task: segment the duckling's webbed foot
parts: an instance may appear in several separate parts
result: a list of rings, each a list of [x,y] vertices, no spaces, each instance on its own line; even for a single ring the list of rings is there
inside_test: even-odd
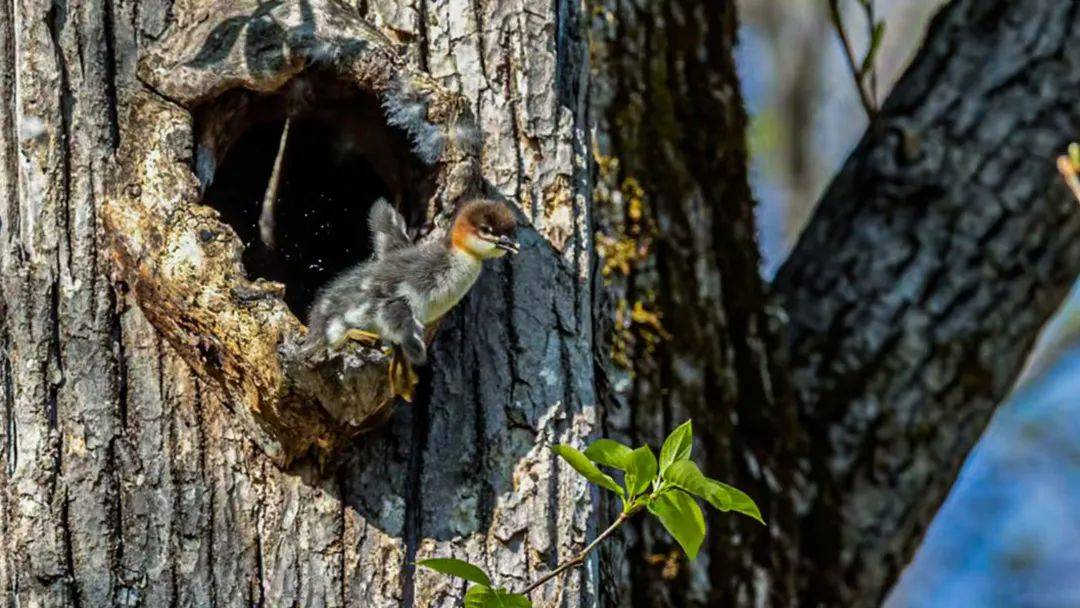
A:
[[[346,338],[353,341],[369,346],[374,346],[378,344],[380,340],[380,336],[375,333],[353,328],[348,330],[346,333]]]
[[[407,402],[413,402],[414,389],[419,380],[417,375],[405,357],[402,349],[395,346],[392,353],[389,368],[389,381],[391,394],[400,396]]]
[[[377,334],[363,330],[354,328],[349,328],[331,335],[332,339],[328,345],[330,350],[334,351],[339,350],[350,340],[355,341],[367,346],[374,346],[378,344],[381,337]]]

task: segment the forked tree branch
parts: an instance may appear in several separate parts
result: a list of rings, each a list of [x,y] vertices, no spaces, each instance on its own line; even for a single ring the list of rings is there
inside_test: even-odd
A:
[[[828,0],[830,18],[844,52],[844,56],[859,96],[860,101],[868,117],[872,120],[878,112],[877,102],[873,90],[877,87],[872,86],[867,90],[867,76],[874,77],[874,70],[865,71],[857,60],[853,46],[845,28],[838,0]],[[871,46],[873,43],[872,39],[873,23],[873,12],[868,12],[871,25]],[[870,55],[874,52],[872,48],[866,52]]]

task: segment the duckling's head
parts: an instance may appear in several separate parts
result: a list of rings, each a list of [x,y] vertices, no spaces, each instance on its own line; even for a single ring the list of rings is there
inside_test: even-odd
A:
[[[455,216],[451,234],[452,246],[478,259],[499,258],[508,252],[518,254],[519,248],[514,236],[517,226],[517,222],[509,208],[502,202],[489,199],[474,199],[460,206]]]

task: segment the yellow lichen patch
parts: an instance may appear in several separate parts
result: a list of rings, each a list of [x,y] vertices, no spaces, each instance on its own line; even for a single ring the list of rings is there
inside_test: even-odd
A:
[[[672,550],[667,553],[656,553],[647,555],[645,558],[646,563],[651,567],[659,569],[661,578],[666,581],[673,581],[678,577],[683,559],[683,555],[677,550]]]
[[[650,294],[650,302],[636,301],[630,306],[626,300],[620,300],[616,307],[611,357],[613,362],[620,367],[627,370],[633,370],[652,360],[657,347],[661,342],[672,338],[671,334],[664,328],[660,312],[649,308],[654,305],[655,294]]]
[[[597,205],[601,229],[596,231],[595,246],[602,261],[601,270],[602,276],[608,279],[616,275],[629,276],[632,270],[648,258],[654,230],[648,211],[645,190],[634,176],[629,176],[618,182],[619,164],[617,159],[593,151],[598,170],[597,184],[594,190],[594,199]]]
[[[639,180],[634,175],[621,175],[619,159],[593,151],[597,169],[597,178],[594,193],[599,227],[595,237],[596,249],[601,261],[600,271],[606,285],[615,293],[622,292],[623,296],[617,300],[612,340],[611,358],[615,365],[631,372],[649,367],[658,344],[672,337],[663,325],[661,315],[656,304],[656,294],[651,292],[631,296],[628,279],[635,274],[651,272],[652,243],[657,231],[648,202],[648,194]]]
[[[671,335],[663,326],[661,321],[659,312],[646,310],[642,301],[636,301],[630,314],[633,322],[638,325],[648,329],[648,333],[656,337],[655,341],[671,339]]]

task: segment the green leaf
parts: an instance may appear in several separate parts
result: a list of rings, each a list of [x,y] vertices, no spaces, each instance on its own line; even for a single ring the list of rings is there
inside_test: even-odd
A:
[[[658,466],[656,458],[649,446],[643,446],[631,452],[627,462],[625,484],[630,497],[636,496],[646,491],[657,475]]]
[[[665,475],[666,480],[677,487],[696,496],[703,498],[712,506],[721,511],[736,511],[749,516],[764,524],[765,523],[755,503],[748,495],[734,487],[704,476],[695,463],[691,461],[682,461],[671,466]]]
[[[587,458],[598,464],[624,471],[626,470],[628,461],[632,453],[630,448],[616,441],[608,439],[599,439],[588,446],[584,453]]]
[[[496,599],[500,602],[500,606],[507,608],[532,608],[532,603],[525,595],[511,593],[500,590],[496,590]]]
[[[584,454],[569,445],[563,444],[552,446],[551,450],[562,458],[590,482],[624,496],[624,492],[614,479],[600,471]]]
[[[489,586],[477,584],[468,588],[464,600],[464,604],[465,608],[498,608],[495,598],[494,592]]]
[[[690,420],[687,421],[675,429],[666,439],[661,449],[659,467],[662,475],[673,462],[688,460],[690,457],[692,446],[692,424]]]
[[[706,477],[694,462],[686,460],[674,463],[668,469],[664,476],[665,480],[685,491],[706,500],[710,505],[721,511],[729,511],[732,507],[732,500],[728,492],[717,485],[718,483]]]
[[[1080,169],[1080,144],[1074,142],[1069,145],[1068,150],[1068,154],[1074,168]]]
[[[494,589],[484,585],[474,585],[467,590],[464,600],[464,608],[532,608],[531,602],[523,595],[510,593],[500,589]]]
[[[680,545],[690,560],[694,560],[705,537],[705,523],[701,509],[691,496],[679,490],[672,490],[657,497],[648,504],[648,510],[656,516],[664,527]]]
[[[483,570],[476,566],[464,561],[452,558],[434,558],[420,561],[417,565],[422,567],[453,576],[481,585],[490,587],[492,584],[491,580]]]
[[[738,512],[748,516],[758,521],[764,525],[765,522],[755,502],[746,494],[740,490],[731,486],[715,480],[710,479],[709,481],[725,491],[729,494],[731,501],[731,505],[730,510]]]

